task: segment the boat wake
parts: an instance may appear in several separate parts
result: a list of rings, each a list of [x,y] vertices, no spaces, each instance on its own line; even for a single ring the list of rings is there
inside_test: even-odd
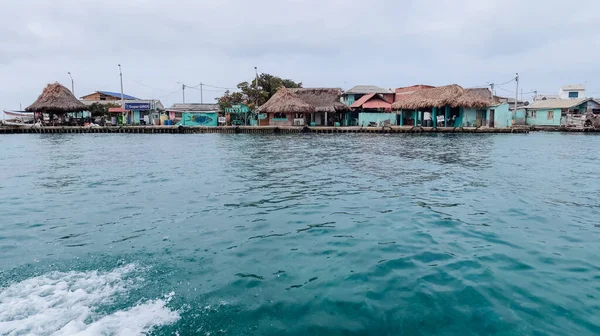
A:
[[[144,279],[129,276],[138,266],[131,264],[106,272],[93,271],[87,272],[53,272],[16,283],[0,289],[0,335],[137,335],[146,333],[157,327],[173,324],[180,319],[179,313],[170,309],[167,305],[175,293],[171,293],[163,298],[141,302],[132,307],[107,313],[98,312],[103,307],[110,307],[116,298],[126,295]]]

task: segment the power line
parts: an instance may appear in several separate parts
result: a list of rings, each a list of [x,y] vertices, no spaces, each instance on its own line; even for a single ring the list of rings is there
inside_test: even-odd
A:
[[[223,87],[215,86],[207,84],[204,84],[204,86],[214,88],[228,90],[238,90],[238,88],[233,88]]]

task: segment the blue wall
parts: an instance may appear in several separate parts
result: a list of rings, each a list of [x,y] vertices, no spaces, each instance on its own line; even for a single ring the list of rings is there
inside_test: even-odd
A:
[[[462,124],[458,126],[467,127],[475,127],[476,125],[476,109],[469,109],[465,108],[463,109],[462,120]]]
[[[396,125],[397,115],[396,113],[379,113],[359,112],[359,126],[368,126],[370,122],[378,123],[378,121],[382,125],[385,120],[390,120],[390,125]]]
[[[487,112],[487,119],[490,120],[490,110],[494,110],[494,128],[506,128],[512,126],[512,113],[509,109],[509,104],[505,103],[498,106],[490,107]]]
[[[218,126],[218,114],[215,112],[210,112],[208,113],[183,113],[182,118],[178,125],[193,126]]]
[[[513,120],[515,125],[525,125],[526,123],[526,117],[525,119],[526,111],[523,109],[519,109],[513,113]]]
[[[528,125],[551,126],[560,126],[561,122],[561,109],[541,109],[539,110],[527,110],[527,115],[526,122]],[[551,112],[550,115],[553,118],[548,119],[548,112]]]
[[[354,94],[350,94],[346,95],[346,105],[350,106],[351,105],[355,102],[355,98]]]

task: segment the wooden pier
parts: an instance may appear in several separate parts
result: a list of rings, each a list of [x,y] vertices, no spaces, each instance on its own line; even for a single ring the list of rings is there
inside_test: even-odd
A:
[[[446,127],[439,127],[435,128],[429,127],[396,126],[386,127],[319,127],[275,126],[229,126],[207,127],[161,126],[115,126],[93,127],[64,126],[26,127],[0,126],[0,134],[43,134],[102,133],[153,134],[192,134],[203,133],[244,134],[299,134],[303,133],[332,134],[353,133],[376,134],[417,133],[528,133],[530,128],[486,128],[462,127],[458,128]]]

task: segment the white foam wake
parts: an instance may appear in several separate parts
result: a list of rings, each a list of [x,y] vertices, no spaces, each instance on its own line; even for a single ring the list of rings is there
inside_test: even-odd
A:
[[[178,313],[169,309],[167,305],[173,293],[162,299],[147,301],[125,310],[117,311],[109,315],[101,315],[95,311],[99,306],[111,303],[115,296],[126,293],[133,288],[140,279],[125,277],[135,269],[136,265],[128,265],[109,272],[54,272],[22,281],[0,289],[0,335],[52,335],[56,336],[69,335],[139,335],[147,332],[154,327],[172,324],[180,318]]]

